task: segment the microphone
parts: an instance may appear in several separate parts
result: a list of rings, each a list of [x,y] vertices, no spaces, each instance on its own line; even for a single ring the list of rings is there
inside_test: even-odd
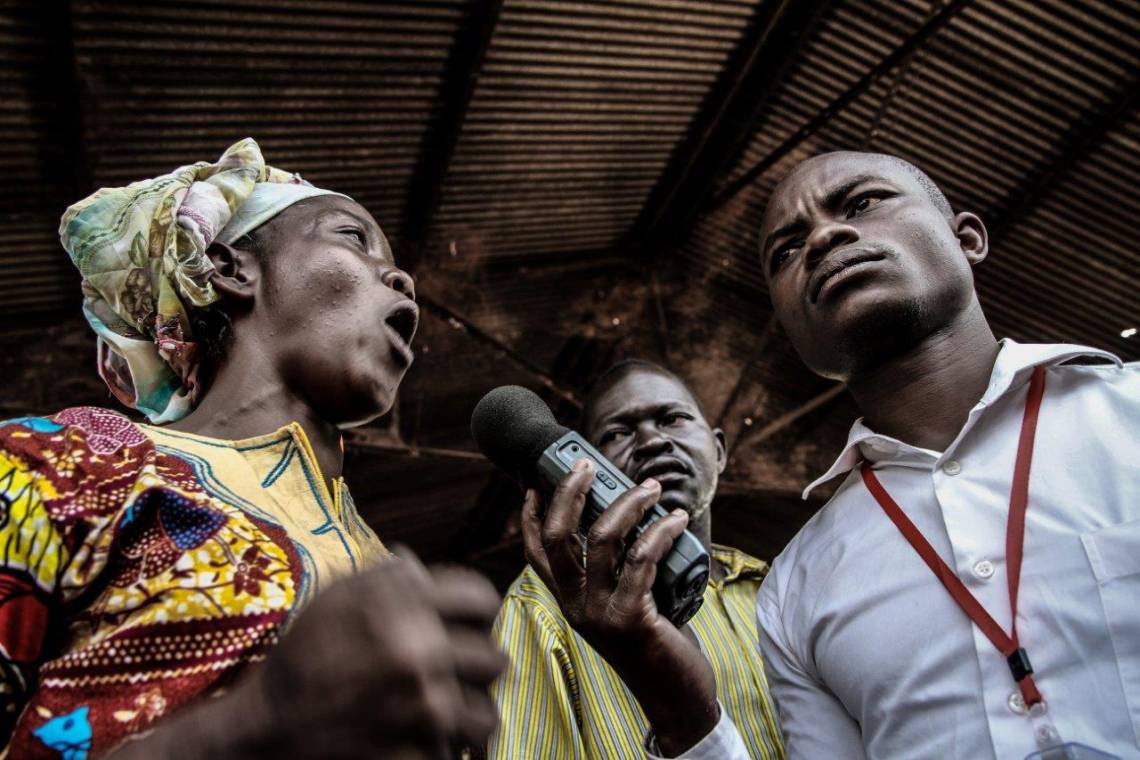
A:
[[[532,391],[519,386],[500,386],[487,393],[476,405],[471,418],[472,435],[483,454],[494,464],[524,486],[537,488],[549,496],[578,460],[586,458],[593,460],[595,476],[587,496],[579,529],[583,537],[601,513],[635,484],[578,433],[558,424],[546,403]],[[652,592],[659,612],[678,627],[688,621],[701,606],[709,575],[710,559],[699,540],[688,529],[678,537],[659,565]],[[634,530],[638,537],[651,525],[670,513],[654,503]]]

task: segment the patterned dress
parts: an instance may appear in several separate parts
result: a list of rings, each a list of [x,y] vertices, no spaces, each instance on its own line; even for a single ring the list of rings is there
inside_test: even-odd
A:
[[[0,423],[0,743],[11,758],[61,757],[76,760],[104,753],[192,699],[227,687],[248,663],[262,660],[294,613],[318,588],[388,554],[376,536],[360,519],[342,480],[329,492],[302,429],[296,423],[252,440],[225,441],[135,424],[115,411],[78,407],[47,418],[23,418]]]

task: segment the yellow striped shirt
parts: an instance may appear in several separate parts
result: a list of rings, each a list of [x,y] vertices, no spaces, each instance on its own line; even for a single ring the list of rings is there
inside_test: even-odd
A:
[[[564,619],[554,598],[529,565],[509,589],[494,626],[494,637],[512,660],[506,673],[491,687],[499,711],[500,723],[488,746],[488,757],[499,760],[576,759],[620,760],[644,757],[643,741],[649,727],[641,708],[617,675]],[[713,668],[721,704],[738,727],[752,758],[785,758],[760,654],[756,620],[757,591],[768,568],[766,563],[734,549],[714,546],[711,554],[727,569],[723,580],[709,583],[702,607],[690,623]]]

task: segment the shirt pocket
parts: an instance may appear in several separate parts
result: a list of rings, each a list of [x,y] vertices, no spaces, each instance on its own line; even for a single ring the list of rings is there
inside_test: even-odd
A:
[[[1140,744],[1140,519],[1082,534],[1081,540],[1096,578],[1119,673],[1136,740]]]

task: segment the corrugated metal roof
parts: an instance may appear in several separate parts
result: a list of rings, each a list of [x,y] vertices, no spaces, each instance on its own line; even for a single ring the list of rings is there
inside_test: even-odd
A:
[[[554,0],[518,0],[503,7],[460,137],[429,246],[437,254],[452,245],[489,257],[603,250],[613,245],[633,222],[669,158],[754,13],[754,2],[561,2]]]
[[[87,121],[93,177],[97,184],[123,183],[218,153],[240,136],[255,136],[269,161],[354,196],[398,237],[410,177],[421,148],[421,140],[435,112],[446,59],[464,17],[466,0],[402,3],[350,3],[325,0],[298,2],[178,2],[174,3],[78,2],[73,5],[76,55],[81,79],[91,95]]]
[[[49,8],[32,0],[8,3],[0,11],[0,174],[5,179],[0,190],[0,229],[4,230],[0,254],[0,316],[39,308],[44,304],[78,306],[78,278],[58,245],[56,235],[59,217],[69,195],[73,178],[61,136],[60,123],[66,120],[66,109],[55,98],[53,87],[61,41],[51,36],[52,17]]]

